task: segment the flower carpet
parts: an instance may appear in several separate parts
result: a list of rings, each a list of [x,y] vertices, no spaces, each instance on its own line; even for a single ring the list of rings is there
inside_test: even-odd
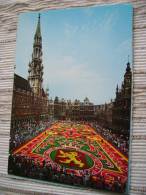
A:
[[[127,179],[128,171],[128,159],[111,144],[107,141],[100,135],[96,133],[96,132],[91,126],[83,124],[64,122],[57,122],[24,145],[16,149],[13,153],[14,154],[31,158],[37,163],[43,164],[44,161],[56,166],[58,170],[65,167],[67,173],[72,173],[75,175],[82,177],[84,172],[88,171],[93,180],[96,182],[99,175],[103,177],[106,183],[111,183],[117,180],[122,183],[126,183]]]

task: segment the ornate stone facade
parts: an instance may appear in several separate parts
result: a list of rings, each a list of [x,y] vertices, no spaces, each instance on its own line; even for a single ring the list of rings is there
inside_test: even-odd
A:
[[[113,129],[117,131],[122,132],[125,134],[129,134],[130,128],[130,122],[131,104],[131,88],[132,78],[132,74],[130,66],[130,65],[129,61],[127,64],[126,71],[124,75],[124,80],[122,84],[120,90],[118,86],[117,85],[116,92],[116,96],[115,100],[113,104],[113,110],[112,108],[113,115],[112,113]]]

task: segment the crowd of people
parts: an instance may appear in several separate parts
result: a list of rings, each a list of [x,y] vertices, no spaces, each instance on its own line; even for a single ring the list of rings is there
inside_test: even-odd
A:
[[[124,154],[127,156],[128,156],[129,144],[129,139],[128,135],[119,134],[119,133],[117,134],[112,131],[112,130],[101,127],[98,123],[94,122],[95,123],[91,123],[91,126],[94,127],[95,130],[96,128],[96,132],[100,134],[103,137],[117,148]]]
[[[90,187],[109,190],[115,192],[124,192],[125,188],[125,182],[123,182],[117,177],[110,181],[106,180],[106,176],[100,175],[102,174],[94,175],[94,176],[90,174],[90,171],[86,170],[79,170],[80,174],[81,175],[76,175],[74,171],[72,170],[68,171],[64,166],[60,167],[56,165],[56,164],[49,161],[46,162],[45,159],[41,164],[38,160],[37,162],[33,159],[29,157],[24,156],[23,158],[16,154],[14,155],[10,155],[9,158],[9,173],[25,177],[29,177],[35,179],[39,179],[47,181],[53,181],[61,183],[73,185]]]
[[[10,151],[11,151],[19,146],[24,143],[36,136],[43,131],[52,124],[53,121],[49,120],[41,120],[39,121],[33,120],[30,122],[24,122],[18,123],[14,125],[11,127],[11,131],[10,146]],[[128,156],[129,141],[129,137],[122,134],[116,134],[115,132],[114,134],[112,130],[101,127],[97,122],[93,122],[91,123],[87,123],[96,129],[97,134],[98,133],[120,150],[123,153],[127,156]],[[82,123],[86,123],[88,122],[83,122],[82,120]]]
[[[43,131],[52,124],[52,121],[44,120],[35,121],[37,120],[31,120],[31,122],[28,122],[22,121],[16,124],[11,127],[10,146],[10,151],[14,150],[14,149],[23,144],[31,139],[36,136]]]

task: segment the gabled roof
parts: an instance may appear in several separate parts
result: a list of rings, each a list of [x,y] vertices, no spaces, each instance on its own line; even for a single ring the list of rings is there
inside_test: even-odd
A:
[[[16,74],[14,74],[14,85],[15,89],[19,89],[27,91],[31,91],[31,88],[29,83],[28,80],[27,80],[20,76]]]

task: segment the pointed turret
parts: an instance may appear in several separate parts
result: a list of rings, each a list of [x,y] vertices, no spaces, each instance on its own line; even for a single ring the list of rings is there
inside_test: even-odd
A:
[[[129,54],[128,56],[128,60],[126,70],[126,72],[130,72],[131,71],[129,59]]]
[[[129,56],[128,58],[128,63],[127,61],[126,71],[124,77],[126,79],[131,79],[131,74],[132,76],[131,69],[129,60]]]
[[[35,34],[34,37],[34,42],[33,47],[40,47],[41,49],[42,45],[42,41],[41,30],[40,15],[39,13],[38,20],[38,21]]]
[[[42,43],[41,30],[40,15],[39,13],[38,20],[38,21],[36,29],[36,34],[35,32],[33,47],[32,60],[29,64],[29,69],[28,74],[29,72],[28,80],[32,89],[34,93],[35,94],[41,96],[42,94],[42,88],[43,76],[43,72],[42,55]]]
[[[127,63],[126,72],[130,72],[131,71],[130,64],[129,62]]]
[[[125,93],[126,96],[130,94],[131,94],[131,87],[132,73],[131,71],[129,59],[128,60],[126,70],[124,77],[124,86],[123,84]]]

